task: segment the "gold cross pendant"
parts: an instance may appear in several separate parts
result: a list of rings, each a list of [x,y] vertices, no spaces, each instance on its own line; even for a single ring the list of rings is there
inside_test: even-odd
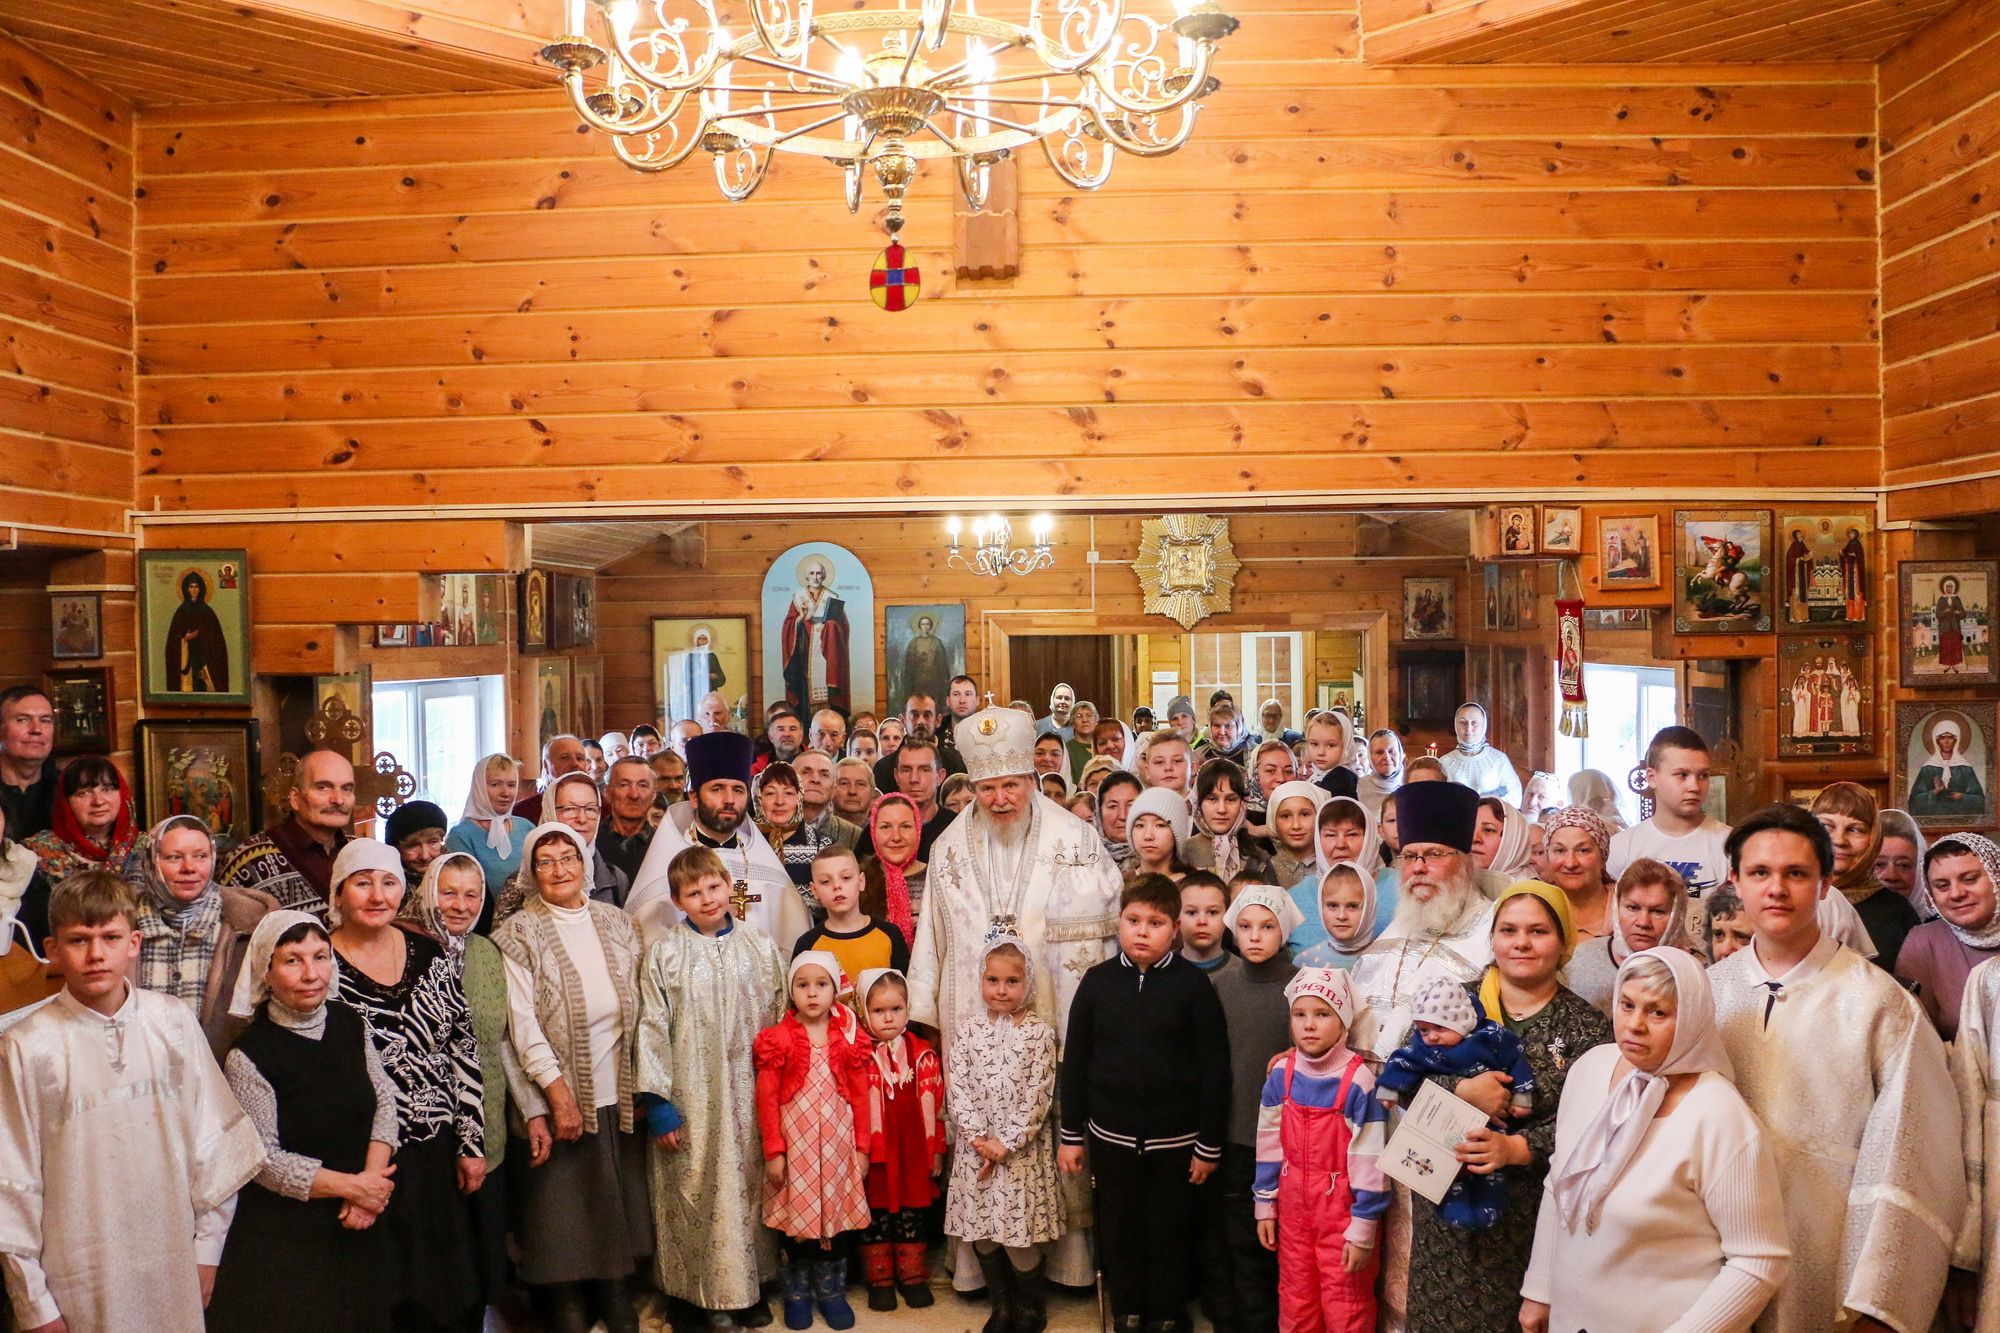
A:
[[[730,899],[732,910],[739,922],[745,919],[750,905],[763,901],[762,895],[749,894],[749,886],[746,880],[739,879],[734,881],[733,889]]]

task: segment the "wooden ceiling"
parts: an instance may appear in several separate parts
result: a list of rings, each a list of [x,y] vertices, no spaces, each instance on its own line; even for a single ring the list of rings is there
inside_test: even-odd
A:
[[[534,54],[560,24],[559,0],[420,0],[413,4],[391,4],[384,0],[28,0],[0,0],[0,30],[140,106],[176,104],[318,99],[555,87],[554,72],[535,64]]]
[[[1960,0],[1361,0],[1364,57],[1372,63],[1481,63],[1820,62],[1873,61],[1958,4]]]

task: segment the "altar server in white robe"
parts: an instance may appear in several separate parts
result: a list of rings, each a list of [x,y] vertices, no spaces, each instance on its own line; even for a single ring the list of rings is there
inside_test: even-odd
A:
[[[787,958],[797,938],[813,925],[811,914],[772,847],[749,820],[753,741],[741,733],[720,731],[689,738],[685,744],[690,800],[669,807],[650,843],[624,906],[648,946],[681,920],[668,884],[668,868],[676,854],[690,845],[706,846],[718,854],[732,883],[731,916],[763,931]]]
[[[1952,1071],[1960,1102],[1968,1201],[1954,1249],[1947,1307],[1955,1316],[1953,1327],[1977,1329],[1979,1333],[2000,1333],[2000,1261],[1996,1261],[1996,1245],[2000,1245],[2000,1073],[2000,970],[1992,959],[1972,969],[1963,991],[1956,1039],[1951,1049]]]
[[[0,1038],[0,1247],[16,1328],[39,1331],[61,1320],[69,1333],[199,1333],[240,1188],[254,1177],[266,1156],[258,1132],[232,1096],[192,1008],[174,997],[140,990],[128,981],[141,944],[133,923],[138,908],[130,887],[109,871],[85,871],[58,884],[50,901],[50,960],[66,977],[63,991]]]
[[[960,721],[953,730],[976,800],[940,834],[929,855],[926,889],[908,971],[911,1020],[938,1030],[948,1059],[953,1034],[967,1018],[984,1010],[979,986],[984,943],[995,927],[1018,936],[1033,953],[1035,988],[1028,1005],[1063,1038],[1074,993],[1084,971],[1114,953],[1121,875],[1094,828],[1036,790],[1033,773],[1034,719],[1017,709],[988,707]],[[1081,1230],[1074,1230],[1049,1248],[1048,1278],[1058,1283],[1087,1286],[1094,1277]],[[955,1266],[960,1280],[976,1280],[977,1264],[969,1259]]]
[[[1754,813],[1731,832],[1725,848],[1737,888],[1755,929],[1753,942],[1709,970],[1719,1026],[1744,1099],[1761,1120],[1777,1159],[1792,1250],[1790,1270],[1756,1327],[1777,1333],[1886,1328],[1912,1333],[1928,1328],[1938,1306],[1967,1195],[1961,1163],[1940,1146],[1959,1142],[1960,1115],[1942,1044],[1915,1000],[1885,972],[1822,931],[1815,907],[1832,873],[1832,845],[1818,821],[1797,806],[1777,805]]]

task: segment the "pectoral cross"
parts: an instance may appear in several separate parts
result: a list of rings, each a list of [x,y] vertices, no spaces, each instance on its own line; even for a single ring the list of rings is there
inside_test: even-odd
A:
[[[729,900],[736,919],[740,921],[746,920],[749,906],[763,901],[762,895],[750,893],[748,881],[738,878],[733,884],[733,889]]]
[[[995,697],[992,691],[988,690],[985,694],[986,707],[990,709],[994,706]]]

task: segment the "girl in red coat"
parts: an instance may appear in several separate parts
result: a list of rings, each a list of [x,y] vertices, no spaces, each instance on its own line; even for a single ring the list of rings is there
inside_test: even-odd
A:
[[[856,998],[874,1046],[869,1072],[869,1125],[870,1159],[866,1193],[873,1220],[862,1236],[861,1255],[871,1311],[894,1311],[898,1288],[910,1308],[931,1306],[923,1214],[939,1194],[934,1180],[942,1170],[945,1139],[942,1110],[943,1084],[940,1061],[929,1044],[908,1031],[908,989],[903,973],[893,968],[873,968],[862,971]]]
[[[784,1314],[787,1329],[810,1329],[815,1305],[832,1330],[851,1329],[856,1319],[845,1297],[849,1236],[870,1223],[865,1181],[869,1164],[868,1071],[872,1063],[855,1014],[836,998],[850,989],[839,962],[831,953],[807,950],[792,960],[789,972],[790,1009],[778,1023],[761,1031],[753,1043],[758,1124],[766,1161],[763,1221],[785,1237]]]

